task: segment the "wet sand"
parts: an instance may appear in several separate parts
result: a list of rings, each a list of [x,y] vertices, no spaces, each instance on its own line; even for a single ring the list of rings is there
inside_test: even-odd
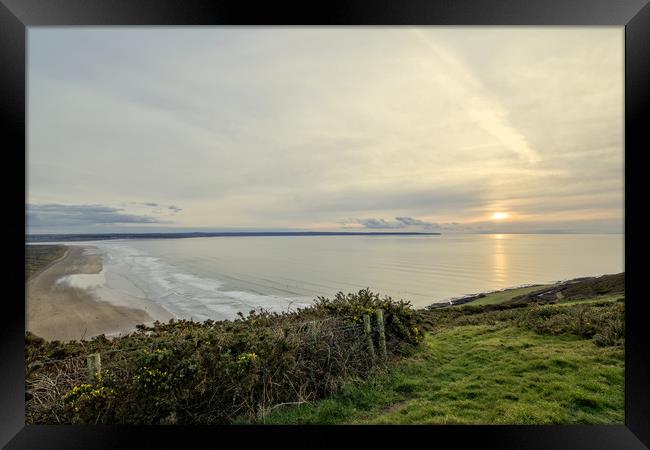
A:
[[[77,274],[99,274],[102,269],[101,255],[85,255],[83,246],[70,246],[64,257],[52,263],[34,277],[27,283],[26,308],[26,330],[48,340],[72,340],[87,339],[102,334],[111,335],[133,331],[137,324],[151,322],[155,320],[145,310],[116,305],[101,300],[90,291],[71,286],[66,283],[56,283],[63,276]]]

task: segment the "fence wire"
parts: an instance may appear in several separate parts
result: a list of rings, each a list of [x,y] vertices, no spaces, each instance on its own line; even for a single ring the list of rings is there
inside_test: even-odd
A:
[[[154,342],[149,344],[126,349],[120,348],[98,351],[90,351],[86,354],[71,356],[62,359],[44,358],[33,361],[28,365],[28,369],[33,370],[48,366],[59,366],[69,371],[73,369],[77,374],[87,374],[86,360],[91,353],[100,353],[102,369],[112,368],[118,361],[122,362],[127,361],[129,356],[145,350],[152,352],[158,349]],[[364,340],[359,344],[366,345],[365,323],[349,323],[334,327],[330,327],[324,330],[316,327],[341,319],[333,317],[325,319],[306,321],[295,324],[282,324],[272,325],[267,328],[280,332],[302,335],[314,335],[316,338],[319,331],[324,331],[330,335],[340,333]],[[370,335],[375,335],[379,328],[377,322],[371,318]],[[398,340],[386,333],[387,343],[392,347]],[[384,323],[392,315],[384,313]]]

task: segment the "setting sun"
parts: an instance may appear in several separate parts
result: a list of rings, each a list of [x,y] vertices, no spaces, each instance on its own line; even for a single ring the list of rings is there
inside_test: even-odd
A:
[[[494,213],[493,213],[491,218],[494,220],[498,220],[505,219],[509,217],[509,214],[502,212],[496,212]]]

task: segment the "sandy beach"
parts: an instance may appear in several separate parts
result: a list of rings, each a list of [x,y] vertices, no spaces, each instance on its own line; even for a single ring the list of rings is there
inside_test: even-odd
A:
[[[137,324],[151,322],[160,315],[159,311],[150,312],[140,308],[133,308],[102,301],[93,291],[91,282],[86,288],[78,287],[74,283],[60,282],[70,276],[82,277],[98,277],[102,270],[101,254],[86,254],[87,247],[79,246],[69,246],[66,255],[50,264],[27,283],[26,308],[26,330],[48,340],[70,340],[87,339],[101,334],[112,335],[133,331]]]

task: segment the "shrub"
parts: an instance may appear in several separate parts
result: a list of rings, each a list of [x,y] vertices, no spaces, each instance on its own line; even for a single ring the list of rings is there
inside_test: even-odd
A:
[[[624,321],[625,301],[618,300],[613,302],[609,301],[573,305],[523,304],[487,305],[468,305],[458,308],[443,308],[418,311],[419,320],[427,330],[432,331],[445,327],[472,325],[494,324],[500,322],[510,322],[543,334],[564,335],[575,335],[590,339],[598,346],[610,346],[623,345],[625,332]]]
[[[68,416],[72,418],[72,423],[101,423],[103,415],[110,409],[110,404],[114,399],[116,391],[104,384],[104,378],[100,376],[93,384],[87,383],[83,383],[73,388],[63,396],[63,400]]]
[[[175,320],[150,326],[140,325],[135,333],[109,340],[102,336],[83,342],[45,342],[32,335],[25,337],[30,368],[28,386],[42,379],[38,389],[49,387],[46,392],[30,389],[36,395],[26,403],[27,423],[206,424],[224,424],[242,420],[253,420],[281,404],[310,402],[332,394],[348,381],[363,378],[376,369],[370,359],[360,317],[381,307],[385,312],[389,355],[394,359],[403,350],[419,343],[423,339],[409,303],[382,298],[366,289],[356,294],[339,294],[331,300],[320,297],[314,306],[282,314],[256,310],[233,321],[207,321],[201,323],[183,320]],[[84,357],[90,352],[99,352],[102,359],[103,374],[92,383],[85,382]],[[54,377],[54,373],[66,373],[61,369],[70,359],[78,362],[74,376]],[[49,361],[47,365],[34,364],[45,358]]]
[[[383,298],[367,289],[363,289],[355,293],[350,293],[346,295],[341,292],[337,293],[333,299],[318,297],[315,304],[315,309],[323,309],[329,314],[340,317],[347,321],[359,324],[363,323],[363,314],[369,314],[373,319],[378,309],[382,309],[384,313],[385,326],[386,332],[405,342],[416,344],[422,341],[423,333],[419,326],[419,320],[416,311],[412,309],[410,302],[402,300],[396,301],[387,295]]]
[[[594,340],[597,345],[622,345],[624,340],[624,304],[616,303],[590,305],[584,304],[557,307],[551,306],[530,306],[519,319],[518,323],[537,332],[556,335],[571,334]]]

